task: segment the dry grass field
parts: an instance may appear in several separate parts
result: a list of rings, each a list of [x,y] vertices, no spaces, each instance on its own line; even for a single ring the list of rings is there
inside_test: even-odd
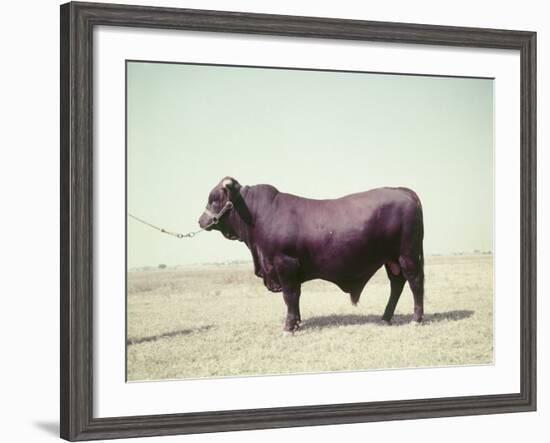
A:
[[[132,270],[128,274],[127,327],[127,376],[129,381],[186,378],[357,370],[379,368],[396,368],[480,364],[493,363],[493,320],[492,255],[426,256],[425,322],[420,326],[411,325],[413,298],[408,286],[403,291],[392,326],[381,325],[380,319],[389,295],[389,283],[382,268],[367,285],[357,308],[351,305],[349,297],[329,282],[315,281],[303,284],[301,300],[302,328],[291,337],[282,337],[282,325],[287,311],[281,295],[268,292],[252,271],[252,264],[202,265],[150,270]]]

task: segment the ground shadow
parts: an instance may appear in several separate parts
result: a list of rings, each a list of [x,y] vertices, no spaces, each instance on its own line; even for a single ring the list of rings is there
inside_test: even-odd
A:
[[[35,422],[33,423],[36,428],[40,429],[46,433],[54,436],[59,437],[59,423],[56,421],[47,422],[45,421],[41,421],[39,422]]]
[[[201,332],[204,332],[212,328],[212,325],[207,325],[196,328],[193,328],[173,331],[160,334],[156,335],[137,338],[127,340],[127,345],[132,345],[155,341],[166,338],[171,338],[175,337],[188,335]]]
[[[372,314],[368,315],[348,314],[332,314],[334,315],[321,316],[306,318],[304,322],[303,329],[308,328],[326,328],[342,326],[346,326],[368,324],[381,324],[381,316]],[[471,317],[475,312],[471,310],[456,310],[441,313],[427,314],[424,316],[423,323],[428,324],[443,321],[457,321]],[[395,314],[392,320],[392,326],[400,326],[408,324],[412,321],[412,314],[405,315],[401,314]]]

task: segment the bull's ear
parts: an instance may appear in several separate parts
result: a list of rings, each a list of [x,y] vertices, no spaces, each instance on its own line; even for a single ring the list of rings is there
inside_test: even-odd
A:
[[[240,183],[239,185],[238,181],[231,177],[227,177],[222,180],[222,186],[230,191],[238,190],[240,187]]]

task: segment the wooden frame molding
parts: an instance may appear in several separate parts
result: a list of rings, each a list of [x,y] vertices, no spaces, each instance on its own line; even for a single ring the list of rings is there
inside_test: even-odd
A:
[[[536,33],[529,32],[321,18],[87,3],[69,3],[61,6],[61,109],[60,120],[61,142],[61,304],[61,437],[69,441],[303,426],[528,411],[536,409]],[[519,50],[521,60],[521,286],[521,393],[512,394],[277,408],[142,416],[93,418],[93,227],[92,60],[93,28],[98,25],[222,32],[439,45]]]

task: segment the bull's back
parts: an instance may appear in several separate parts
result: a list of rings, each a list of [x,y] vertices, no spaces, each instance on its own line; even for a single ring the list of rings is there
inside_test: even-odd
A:
[[[344,273],[354,274],[368,266],[377,267],[398,253],[402,237],[408,224],[422,222],[422,211],[419,198],[412,190],[405,188],[378,188],[369,191],[353,194],[338,199],[317,200],[301,198],[287,194],[287,202],[283,217],[284,221],[280,226],[289,230],[283,235],[288,243],[286,247],[288,251],[294,251],[308,270],[329,276],[333,274],[340,276]]]
[[[357,241],[368,240],[373,237],[396,235],[402,228],[402,224],[410,219],[421,216],[421,205],[418,196],[411,190],[407,188],[379,188],[368,191],[349,195],[340,198],[323,200],[302,199],[295,201],[293,210],[296,216],[298,225],[304,225],[304,234],[313,240],[322,232],[339,236],[344,240],[349,237]],[[354,237],[359,234],[359,238]]]

